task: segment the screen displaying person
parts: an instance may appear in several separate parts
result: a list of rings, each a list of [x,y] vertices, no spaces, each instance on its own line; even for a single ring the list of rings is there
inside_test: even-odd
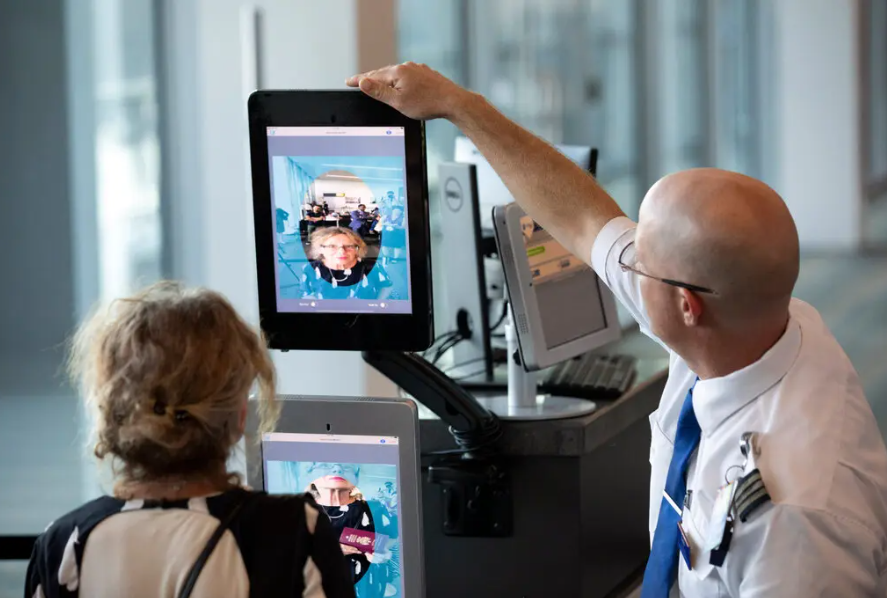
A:
[[[307,212],[304,219],[306,222],[306,232],[309,238],[317,229],[321,227],[325,219],[325,215],[321,206],[314,204]]]
[[[353,230],[339,227],[328,227],[316,231],[311,235],[308,253],[309,261],[303,268],[301,278],[301,293],[303,298],[330,299],[385,299],[390,294],[392,283],[381,265],[374,264],[364,259],[367,253],[367,246],[362,237]]]
[[[276,230],[278,244],[284,243],[282,235],[286,232],[286,223],[289,217],[289,212],[281,208],[276,208]]]
[[[383,265],[387,265],[405,257],[406,243],[406,231],[404,225],[404,210],[400,207],[394,207],[389,214],[382,217],[377,225],[377,229],[383,237],[385,241],[380,250]]]
[[[375,524],[371,510],[357,486],[360,469],[356,464],[320,463],[314,462],[308,468],[308,473],[314,477],[308,490],[329,518],[335,532],[340,538],[345,530],[354,530],[375,536]],[[371,563],[372,549],[365,552],[351,545],[340,544],[348,562],[355,584],[361,580],[367,572]]]
[[[371,228],[372,223],[375,219],[374,215],[366,211],[366,205],[363,204],[358,205],[358,209],[351,212],[351,219],[350,228],[356,233],[364,238]]]

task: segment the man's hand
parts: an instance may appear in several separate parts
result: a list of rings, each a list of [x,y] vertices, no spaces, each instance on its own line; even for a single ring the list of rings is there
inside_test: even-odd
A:
[[[351,77],[345,83],[351,87],[358,87],[366,94],[389,105],[411,118],[419,120],[429,120],[439,118],[452,118],[458,110],[460,104],[470,100],[473,94],[448,79],[426,65],[408,62],[403,64],[386,67]]]

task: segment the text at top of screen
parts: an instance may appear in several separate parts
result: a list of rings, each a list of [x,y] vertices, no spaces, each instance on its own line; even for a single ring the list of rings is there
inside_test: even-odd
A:
[[[328,442],[346,444],[385,444],[398,445],[398,438],[391,436],[374,436],[329,434],[288,433],[274,432],[272,433],[266,433],[263,437],[263,441],[270,442]]]
[[[405,131],[403,127],[340,127],[318,126],[308,126],[306,127],[267,127],[268,136],[275,136],[279,137],[288,136],[308,136],[312,137],[323,136],[352,136],[356,137],[383,136],[404,137]]]

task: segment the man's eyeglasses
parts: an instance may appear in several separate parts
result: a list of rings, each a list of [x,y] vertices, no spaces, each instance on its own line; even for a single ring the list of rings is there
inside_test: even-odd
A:
[[[629,271],[642,276],[673,286],[686,289],[694,292],[715,295],[719,295],[716,291],[703,287],[670,279],[658,277],[644,272],[637,267],[637,257],[634,243],[632,242],[624,248],[619,258],[618,262],[623,271]]]
[[[320,245],[321,248],[327,250],[337,250],[341,249],[347,251],[356,251],[360,247],[355,244],[349,244],[347,245]]]

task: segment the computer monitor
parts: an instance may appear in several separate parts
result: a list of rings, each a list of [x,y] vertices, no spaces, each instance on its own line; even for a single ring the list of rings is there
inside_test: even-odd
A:
[[[493,219],[523,366],[528,371],[539,370],[588,352],[620,338],[621,328],[618,320],[615,300],[611,292],[586,262],[570,253],[527,215],[516,203],[495,207]]]
[[[442,268],[446,301],[447,323],[439,329],[461,334],[469,333],[468,338],[463,338],[453,345],[453,364],[468,366],[474,380],[491,380],[493,373],[491,334],[491,322],[495,323],[490,314],[488,291],[485,273],[477,186],[476,165],[467,163],[444,163],[439,166],[440,196],[439,206],[441,237],[434,259],[436,267]]]
[[[492,210],[495,206],[507,204],[514,201],[513,197],[504,183],[471,140],[461,136],[456,138],[454,160],[458,162],[475,164],[477,169],[478,196],[481,218],[481,229],[492,230]],[[572,161],[594,174],[593,153],[592,148],[588,146],[564,145],[554,146]]]

